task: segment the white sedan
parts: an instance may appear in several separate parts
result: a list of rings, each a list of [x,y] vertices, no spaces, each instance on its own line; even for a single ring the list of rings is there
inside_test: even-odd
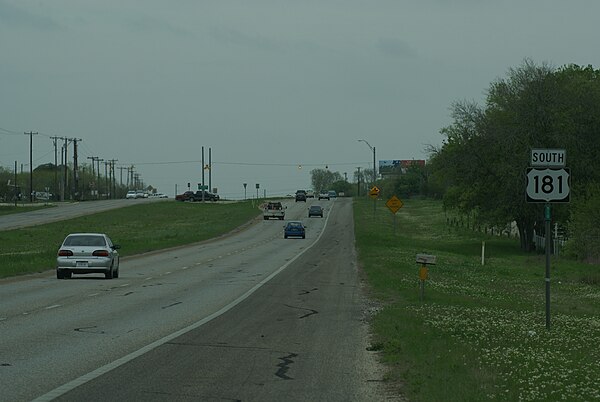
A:
[[[56,270],[58,279],[69,279],[74,274],[103,273],[106,279],[118,278],[119,274],[119,255],[117,251],[121,246],[114,244],[106,234],[98,233],[74,233],[67,236],[59,249],[57,256],[57,266]]]

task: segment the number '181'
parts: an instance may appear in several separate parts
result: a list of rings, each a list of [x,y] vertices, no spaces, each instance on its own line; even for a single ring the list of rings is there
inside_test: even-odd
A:
[[[554,192],[554,179],[551,175],[546,175],[542,177],[540,183],[540,177],[536,176],[534,179],[535,192],[539,194],[540,190],[545,194],[549,194]],[[563,178],[564,177],[560,176],[557,178],[558,182],[558,193],[563,193]]]

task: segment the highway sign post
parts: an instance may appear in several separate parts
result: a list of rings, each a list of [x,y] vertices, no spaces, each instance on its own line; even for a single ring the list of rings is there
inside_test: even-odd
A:
[[[373,186],[370,190],[369,192],[369,196],[373,199],[374,211],[374,215],[376,211],[376,201],[379,196],[380,192],[379,188],[377,186]]]
[[[403,203],[399,198],[394,195],[386,202],[386,205],[391,212],[393,213],[394,217],[394,236],[396,233],[396,214],[399,209],[403,207]]]
[[[551,203],[565,203],[570,201],[570,172],[568,168],[565,168],[566,160],[566,151],[561,149],[532,149],[531,154],[531,167],[527,169],[527,184],[526,191],[528,203],[545,203],[544,213],[545,227],[545,243],[546,265],[545,279],[546,301],[546,329],[550,330],[550,268],[551,238],[552,234],[551,229]]]
[[[421,254],[417,254],[416,259],[416,263],[420,264],[419,273],[419,298],[421,302],[424,300],[424,296],[425,282],[428,278],[428,266],[436,264],[436,255]]]

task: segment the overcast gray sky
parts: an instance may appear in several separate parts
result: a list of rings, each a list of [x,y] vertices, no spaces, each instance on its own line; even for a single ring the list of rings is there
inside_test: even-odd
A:
[[[425,144],[441,145],[440,128],[450,123],[449,107],[453,101],[467,99],[483,103],[488,85],[527,58],[559,67],[569,63],[600,67],[598,22],[600,0],[423,0],[419,1],[309,0],[192,0],[164,1],[0,0],[0,165],[12,169],[14,162],[29,163],[29,139],[23,132],[40,132],[33,140],[34,166],[55,161],[51,136],[80,138],[80,162],[91,156],[118,160],[117,166],[134,166],[145,182],[171,195],[191,182],[194,187],[201,179],[201,147],[212,149],[212,184],[223,197],[243,198],[243,182],[248,183],[248,195],[256,195],[255,183],[269,195],[293,193],[297,188],[310,188],[310,169],[327,167],[351,178],[355,169],[372,167],[372,152],[360,139],[366,139],[377,151],[377,160],[425,158]]]

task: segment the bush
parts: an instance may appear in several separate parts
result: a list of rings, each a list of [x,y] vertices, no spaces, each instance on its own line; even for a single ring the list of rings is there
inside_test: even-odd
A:
[[[595,185],[588,190],[585,196],[581,199],[573,202],[569,227],[569,240],[566,247],[566,252],[580,260],[586,261],[592,263],[600,263],[600,185]]]

